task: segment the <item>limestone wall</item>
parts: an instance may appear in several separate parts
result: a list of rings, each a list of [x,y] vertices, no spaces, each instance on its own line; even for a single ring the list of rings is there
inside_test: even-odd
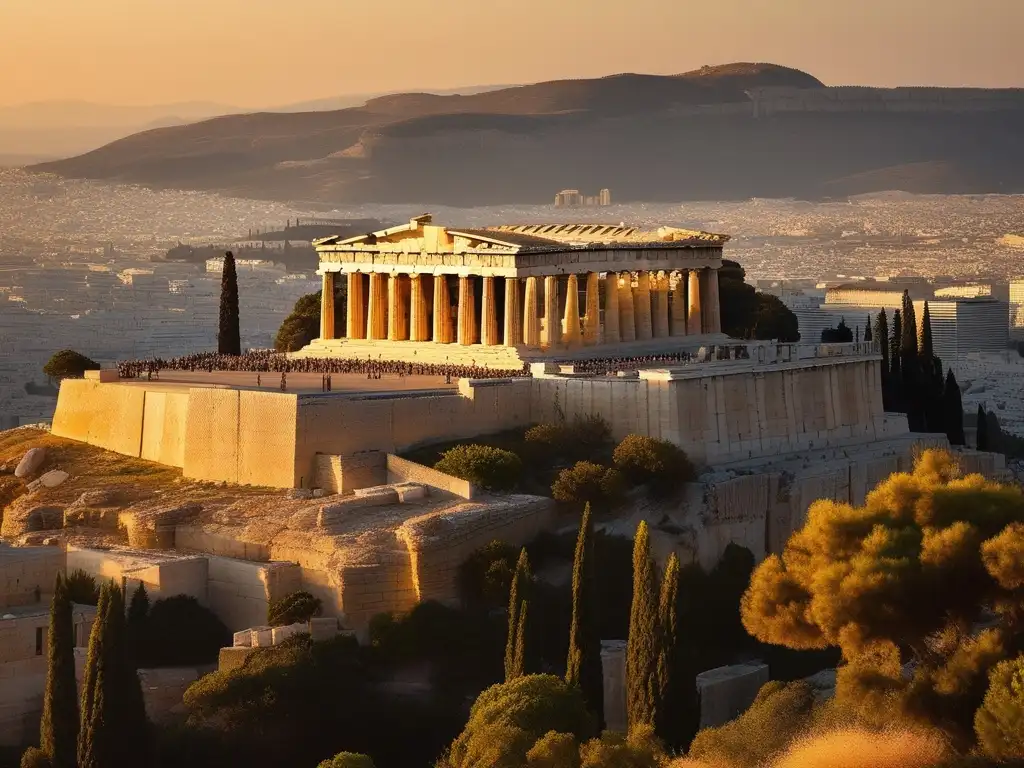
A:
[[[419,600],[456,601],[458,597],[456,580],[458,568],[471,553],[495,539],[517,546],[524,544],[552,525],[555,512],[554,501],[543,497],[512,496],[503,501],[493,503],[486,508],[467,508],[462,506],[412,519],[404,523],[397,534],[410,553],[416,594]]]
[[[207,594],[210,608],[233,632],[266,623],[268,604],[302,588],[301,573],[298,564],[282,562],[253,562],[212,555],[209,557]]]
[[[0,609],[9,607],[30,605],[49,598],[52,594],[56,576],[65,570],[65,554],[63,548],[51,546],[37,547],[10,547],[0,544]]]
[[[130,456],[139,457],[141,450],[145,395],[145,389],[83,379],[68,379],[61,383],[57,406],[52,425],[52,433],[58,436],[77,440]]]
[[[468,481],[444,473],[437,470],[399,457],[389,453],[386,458],[387,483],[394,483],[411,482],[418,483],[446,491],[464,499],[471,499],[480,492]]]
[[[530,383],[526,380],[502,380],[475,382],[462,380],[458,394],[402,395],[371,395],[355,398],[331,398],[299,396],[295,453],[295,478],[308,486],[315,475],[317,453],[347,456],[364,451],[395,453],[419,444],[465,438],[530,424]]]
[[[677,377],[629,379],[544,377],[532,379],[532,421],[540,422],[598,414],[608,422],[615,438],[620,439],[631,432],[675,442],[699,463],[715,464],[879,439],[891,433],[906,433],[905,419],[885,416],[882,410],[878,361],[866,357],[843,360],[834,358],[762,368],[750,365],[711,369]],[[706,375],[711,370],[719,371],[718,375]]]
[[[184,475],[196,479],[289,488],[297,484],[292,457],[295,451],[296,396],[280,393],[208,388],[190,389],[186,429]]]
[[[141,458],[177,467],[184,467],[186,446],[186,427],[189,399],[188,393],[148,391],[145,395]]]
[[[349,493],[355,490],[387,484],[386,455],[378,451],[367,451],[342,457],[334,455],[317,454],[316,461],[315,486],[333,494]]]

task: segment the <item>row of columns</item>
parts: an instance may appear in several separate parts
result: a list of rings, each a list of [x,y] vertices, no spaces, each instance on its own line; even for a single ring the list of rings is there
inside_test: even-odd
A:
[[[347,332],[348,339],[429,341],[447,343],[539,347],[592,345],[721,332],[717,269],[682,270],[672,287],[668,273],[654,272],[632,272],[608,273],[604,279],[604,323],[601,318],[601,277],[596,273],[585,274],[584,305],[580,307],[580,276],[571,273],[567,278],[565,306],[560,306],[559,276],[527,277],[523,286],[520,278],[482,277],[481,317],[477,318],[476,277],[460,275],[454,324],[448,276],[369,273],[368,298],[363,273],[348,273]],[[334,339],[334,288],[339,273],[323,273],[321,339]],[[504,280],[503,328],[499,329],[496,280]],[[539,279],[543,279],[543,308],[539,307]],[[431,281],[432,305],[428,295],[427,281]]]

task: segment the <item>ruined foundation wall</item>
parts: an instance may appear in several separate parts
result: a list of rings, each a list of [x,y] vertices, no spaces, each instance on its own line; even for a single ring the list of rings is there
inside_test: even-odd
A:
[[[141,388],[129,387],[116,384],[109,384],[87,379],[68,379],[61,382],[57,405],[52,426],[52,433],[58,436],[81,441],[112,451],[139,458],[141,452],[145,391]]]

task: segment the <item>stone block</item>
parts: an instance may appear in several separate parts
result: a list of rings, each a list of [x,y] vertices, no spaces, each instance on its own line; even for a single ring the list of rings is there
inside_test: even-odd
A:
[[[415,484],[403,484],[395,488],[398,498],[401,503],[405,503],[423,499],[427,497],[427,490],[426,486]]]
[[[601,644],[601,655],[603,679],[604,717],[606,730],[625,733],[627,729],[626,698],[626,640],[603,640]]]
[[[251,641],[250,646],[256,648],[265,647],[269,647],[273,645],[273,628],[265,625],[260,627],[255,627],[250,630],[251,636]]]
[[[244,630],[240,632],[235,632],[233,635],[233,647],[252,647],[253,630]]]
[[[304,634],[309,632],[309,628],[308,624],[302,623],[295,624],[276,627],[272,628],[272,641],[273,645],[279,645],[290,638],[300,634]]]
[[[761,687],[769,681],[769,669],[767,664],[755,661],[747,663],[716,668],[703,672],[696,677],[696,685],[700,701],[700,728],[714,727],[724,724],[734,719],[744,712],[754,700]]]

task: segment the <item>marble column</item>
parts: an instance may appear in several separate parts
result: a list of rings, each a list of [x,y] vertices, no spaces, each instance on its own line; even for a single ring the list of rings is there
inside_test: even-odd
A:
[[[320,335],[320,339],[331,340],[335,338],[335,308],[334,291],[336,272],[324,272],[322,276],[322,289]]]
[[[709,333],[721,333],[721,316],[719,282],[719,275],[717,269],[708,269],[707,282],[707,302],[710,308],[708,320],[707,321]]]
[[[652,276],[654,292],[653,299],[653,335],[656,339],[668,337],[670,332],[669,319],[669,282],[667,274],[660,272]]]
[[[687,313],[686,294],[686,289],[687,275],[686,271],[682,271],[677,278],[675,286],[672,291],[670,327],[671,336],[678,337],[686,335],[686,317]]]
[[[433,305],[433,335],[432,340],[436,343],[452,343],[453,339],[451,315],[451,308],[447,277],[446,275],[435,275],[434,280]]]
[[[574,274],[569,274],[567,281],[567,295],[564,313],[564,319],[563,340],[566,345],[572,347],[579,346],[582,340],[580,325],[578,290],[578,277]]]
[[[389,278],[388,283],[389,308],[388,317],[388,339],[393,341],[408,340],[408,311],[406,305],[405,276],[392,274]]]
[[[410,293],[411,317],[410,340],[415,341],[428,341],[430,337],[430,326],[428,316],[428,309],[423,276],[419,274],[410,275],[411,288]]]
[[[475,314],[475,303],[473,286],[474,278],[470,276],[459,276],[458,330],[458,344],[465,346],[476,344],[477,339],[477,328]]]
[[[636,328],[632,282],[632,274],[628,272],[622,272],[617,275],[620,282],[618,287],[620,336],[622,342],[632,342],[636,340]]]
[[[545,277],[544,290],[544,310],[545,344],[549,348],[559,346],[561,339],[561,319],[558,309],[559,305],[558,296],[558,276],[549,275]]]
[[[583,344],[592,345],[598,343],[600,327],[600,316],[599,275],[595,271],[587,274],[585,301],[585,312],[583,326]]]
[[[621,342],[620,325],[618,274],[609,271],[606,275],[604,282],[605,296],[605,308],[601,342],[605,344]]]
[[[637,340],[648,340],[652,338],[652,321],[651,302],[650,273],[642,270],[638,275],[637,286],[635,291],[634,300],[635,327]]]
[[[687,335],[698,335],[703,333],[702,326],[702,313],[699,272],[698,270],[690,270],[688,276],[688,302]]]
[[[387,300],[388,296],[386,275],[378,273],[370,273],[370,292],[368,320],[368,338],[372,340],[382,340],[387,338],[388,327],[387,318]]]
[[[526,277],[524,304],[523,327],[523,342],[525,346],[535,348],[540,346],[540,328],[538,314],[538,280],[536,276]]]
[[[499,342],[499,337],[496,306],[495,283],[495,278],[490,276],[484,276],[483,282],[481,337],[481,343],[488,346],[496,346]]]
[[[506,346],[515,346],[522,343],[522,311],[519,296],[519,278],[505,278],[504,344]]]
[[[363,274],[355,272],[348,274],[347,320],[346,333],[348,339],[366,339],[366,300]]]

